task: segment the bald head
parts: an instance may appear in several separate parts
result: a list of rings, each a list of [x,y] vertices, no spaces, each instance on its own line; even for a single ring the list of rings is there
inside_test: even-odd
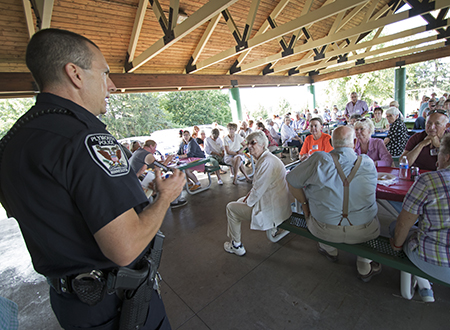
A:
[[[353,148],[354,146],[354,141],[356,137],[355,132],[353,128],[349,126],[340,126],[335,129],[332,134],[332,141],[333,147],[337,148],[338,147],[346,147]]]

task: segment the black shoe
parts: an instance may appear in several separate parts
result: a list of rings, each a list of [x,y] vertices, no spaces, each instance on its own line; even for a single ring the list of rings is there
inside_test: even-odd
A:
[[[333,262],[337,262],[338,260],[338,256],[333,256],[328,253],[325,249],[321,248],[319,244],[317,243],[318,252],[326,257],[329,261]]]
[[[188,203],[187,200],[180,200],[182,201],[174,202],[170,203],[170,208],[172,209],[180,207],[186,205]]]

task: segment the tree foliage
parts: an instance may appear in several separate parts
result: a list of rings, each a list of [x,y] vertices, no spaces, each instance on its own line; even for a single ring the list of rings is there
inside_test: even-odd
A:
[[[218,124],[225,125],[232,120],[231,109],[229,103],[229,96],[217,90],[202,90],[200,91],[186,91],[166,93],[161,95],[160,100],[161,107],[166,111],[171,114],[171,121],[179,125],[188,126],[205,124],[209,124],[216,121]]]
[[[169,119],[169,115],[159,106],[159,98],[157,93],[138,93],[134,94],[114,94],[110,96],[108,110],[106,114],[99,117],[107,126],[108,131],[114,136],[119,139],[132,136],[150,135],[152,132],[164,129],[172,128],[173,126]]]
[[[341,78],[330,81],[328,87],[325,89],[327,94],[327,104],[337,105],[339,109],[344,109],[346,104],[349,102],[351,92],[358,92],[359,98],[365,100],[370,105],[373,101],[377,101],[379,104],[383,104],[388,100],[394,98],[394,69],[388,69],[379,71],[351,76]]]
[[[450,71],[449,64],[442,59],[436,59],[430,61],[418,63],[407,66],[407,90],[414,90],[412,94],[416,99],[420,99],[422,95],[419,92],[420,89],[432,89],[436,91],[440,90],[443,91],[450,91]]]
[[[16,121],[21,116],[30,108],[34,105],[35,101],[34,98],[24,98],[20,99],[0,99],[0,138],[4,136]]]
[[[279,101],[277,110],[277,114],[281,116],[289,112],[292,112],[292,107],[288,100],[284,99],[286,98],[280,98]]]

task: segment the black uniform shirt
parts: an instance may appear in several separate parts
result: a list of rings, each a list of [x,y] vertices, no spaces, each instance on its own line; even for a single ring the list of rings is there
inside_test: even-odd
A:
[[[47,276],[54,277],[76,274],[94,269],[105,269],[117,266],[103,255],[93,236],[97,231],[126,211],[133,208],[139,213],[148,202],[136,176],[133,172],[124,153],[115,138],[106,131],[105,126],[97,117],[82,107],[68,100],[52,94],[43,93],[38,96],[36,105],[27,112],[27,114],[49,109],[61,108],[70,110],[74,115],[50,114],[39,116],[20,128],[5,148],[0,174],[1,185],[6,201],[8,214],[15,217],[18,221],[33,262],[36,271]]]

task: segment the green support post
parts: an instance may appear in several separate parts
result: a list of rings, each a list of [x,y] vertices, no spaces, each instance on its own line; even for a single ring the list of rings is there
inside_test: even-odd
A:
[[[240,120],[242,121],[243,120],[241,103],[240,98],[239,88],[235,87],[231,88],[230,89],[230,106],[231,106],[233,122],[237,122],[236,123]]]
[[[405,116],[405,105],[406,83],[406,70],[404,67],[400,67],[395,69],[395,99],[399,104],[399,109],[404,116]]]
[[[315,107],[316,109],[316,104],[315,91],[315,87],[312,83],[309,87],[309,91],[312,97],[312,109],[311,109],[312,111]]]

